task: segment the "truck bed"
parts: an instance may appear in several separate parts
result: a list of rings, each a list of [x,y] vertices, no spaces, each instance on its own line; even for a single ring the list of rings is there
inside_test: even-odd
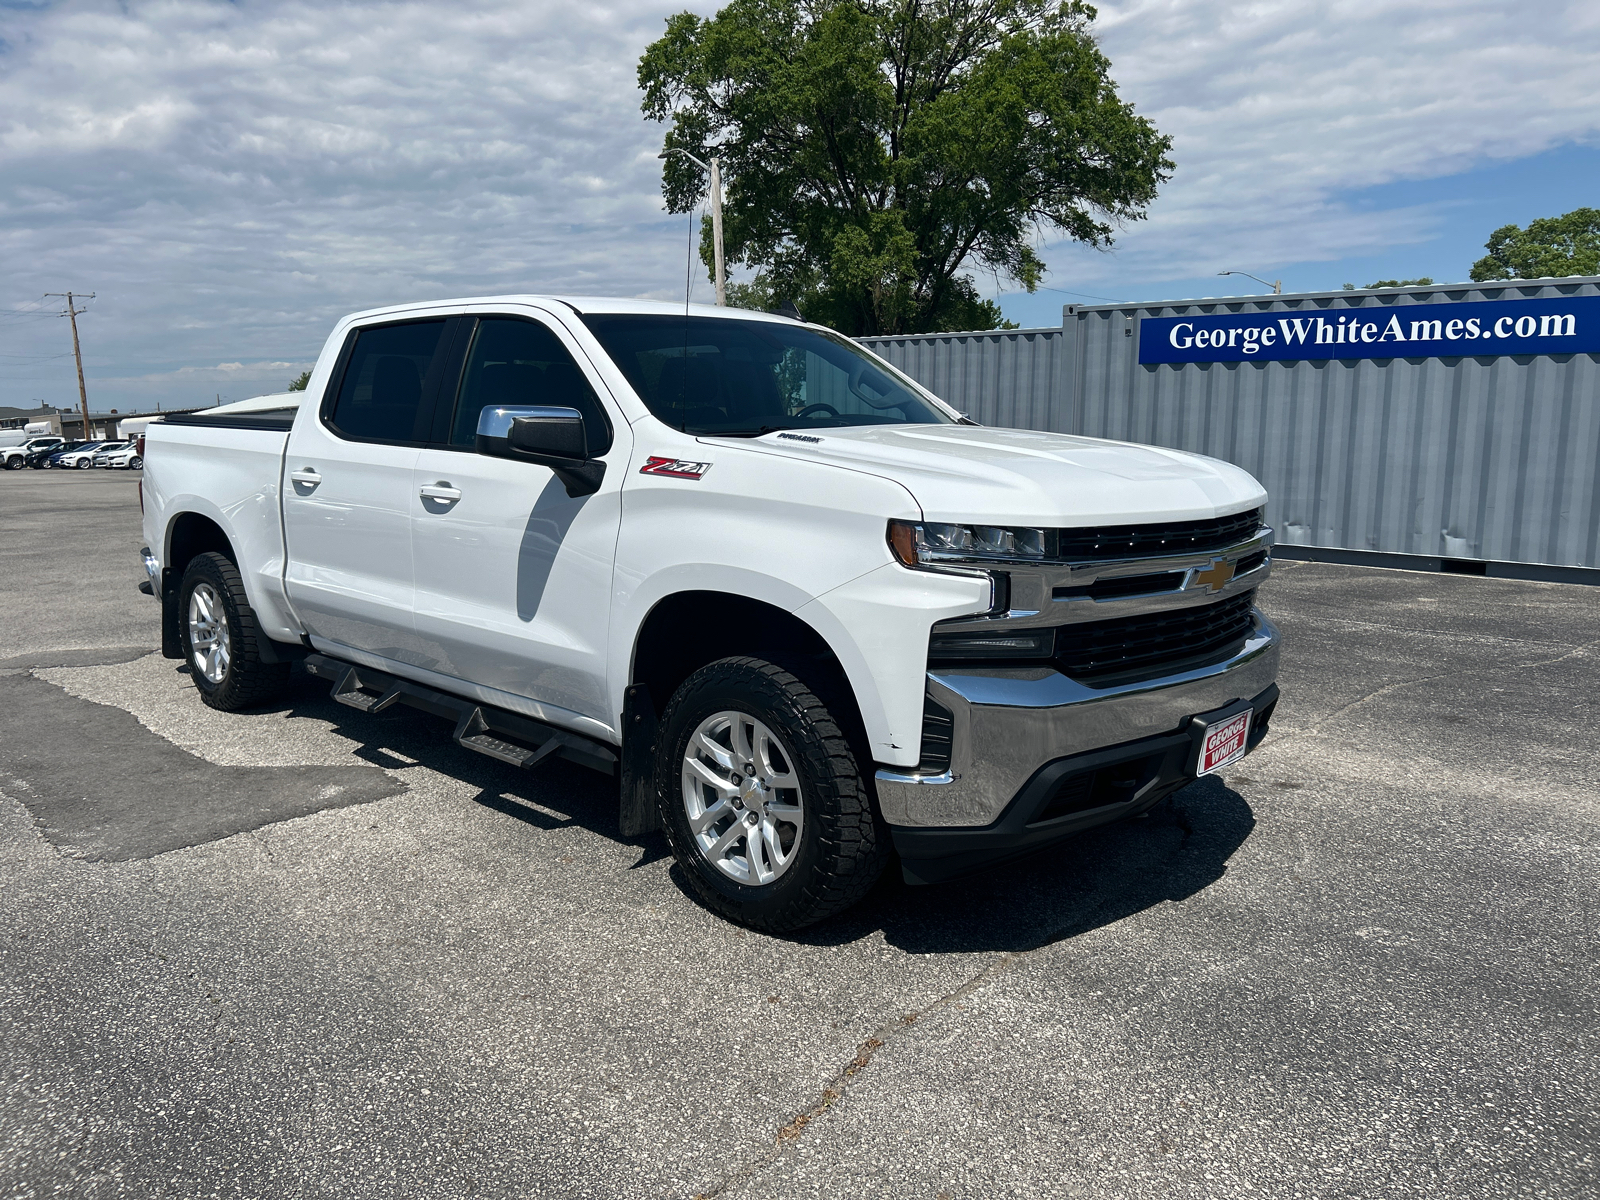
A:
[[[170,415],[147,427],[143,488],[146,530],[168,530],[170,512],[185,512],[206,518],[222,529],[236,553],[250,601],[266,635],[278,641],[299,642],[301,633],[291,616],[284,592],[284,542],[280,506],[285,453],[294,410],[255,413]],[[150,545],[164,566],[172,560],[171,546]],[[181,536],[182,524],[169,536]]]

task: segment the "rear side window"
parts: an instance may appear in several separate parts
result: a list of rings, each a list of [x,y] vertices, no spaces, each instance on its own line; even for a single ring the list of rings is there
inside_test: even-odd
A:
[[[576,409],[585,419],[590,454],[599,455],[609,449],[612,439],[611,427],[600,401],[568,351],[552,330],[534,321],[511,318],[482,318],[466,362],[450,438],[452,446],[473,447],[481,409],[505,405],[565,407]]]
[[[447,322],[442,319],[360,330],[329,419],[339,433],[357,439],[403,443],[424,442],[431,429],[432,405],[425,404],[424,385]]]

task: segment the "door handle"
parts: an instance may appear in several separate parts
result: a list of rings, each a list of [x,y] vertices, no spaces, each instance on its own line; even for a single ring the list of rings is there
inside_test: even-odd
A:
[[[454,488],[444,481],[432,485],[423,485],[420,489],[420,494],[423,499],[451,503],[458,501],[462,494],[459,489]]]
[[[292,482],[314,487],[320,483],[321,479],[319,473],[313,468],[305,468],[299,470],[291,471],[289,476]]]

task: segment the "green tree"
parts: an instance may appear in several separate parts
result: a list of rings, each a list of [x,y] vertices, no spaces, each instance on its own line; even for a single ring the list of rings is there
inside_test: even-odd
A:
[[[1511,223],[1495,230],[1485,245],[1489,253],[1474,264],[1470,274],[1473,281],[1600,274],[1600,210],[1582,207],[1557,217],[1532,220],[1525,230]]]
[[[720,157],[726,182],[725,243],[730,264],[756,268],[754,282],[732,291],[734,301],[753,307],[794,300],[807,316],[854,335],[997,327],[998,306],[978,298],[972,270],[1036,289],[1044,270],[1034,247],[1045,232],[1058,232],[1095,247],[1110,246],[1114,224],[1140,218],[1172,170],[1170,141],[1120,99],[1090,29],[1096,11],[1079,0],[735,0],[708,19],[686,11],[669,18],[665,35],[648,47],[638,66],[646,117],[671,122],[663,145]],[[663,190],[670,212],[689,212],[704,194],[705,178],[691,162],[675,154],[665,161]]]
[[[1434,284],[1435,280],[1431,277],[1419,277],[1414,279],[1402,279],[1378,280],[1363,286],[1367,289],[1392,288],[1418,286],[1428,286]]]
[[[287,391],[292,392],[303,391],[307,388],[311,374],[310,370],[306,370],[294,379],[288,386]]]

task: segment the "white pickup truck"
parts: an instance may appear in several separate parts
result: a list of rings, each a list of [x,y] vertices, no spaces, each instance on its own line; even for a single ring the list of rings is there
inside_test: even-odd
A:
[[[298,660],[343,702],[373,713],[400,703],[453,719],[459,744],[528,767],[554,754],[619,775],[622,836],[662,829],[699,896],[726,917],[772,932],[797,928],[852,904],[896,853],[909,882],[935,882],[1147,808],[1197,777],[1227,766],[1260,743],[1275,705],[1279,634],[1253,603],[1271,565],[1262,487],[1240,468],[1189,453],[1048,433],[978,427],[881,359],[827,329],[774,315],[637,301],[517,296],[412,305],[356,314],[335,326],[297,406],[167,417],[148,426],[142,494],[149,592],[161,599],[164,653],[187,661],[203,701],[230,711],[271,701]]]

